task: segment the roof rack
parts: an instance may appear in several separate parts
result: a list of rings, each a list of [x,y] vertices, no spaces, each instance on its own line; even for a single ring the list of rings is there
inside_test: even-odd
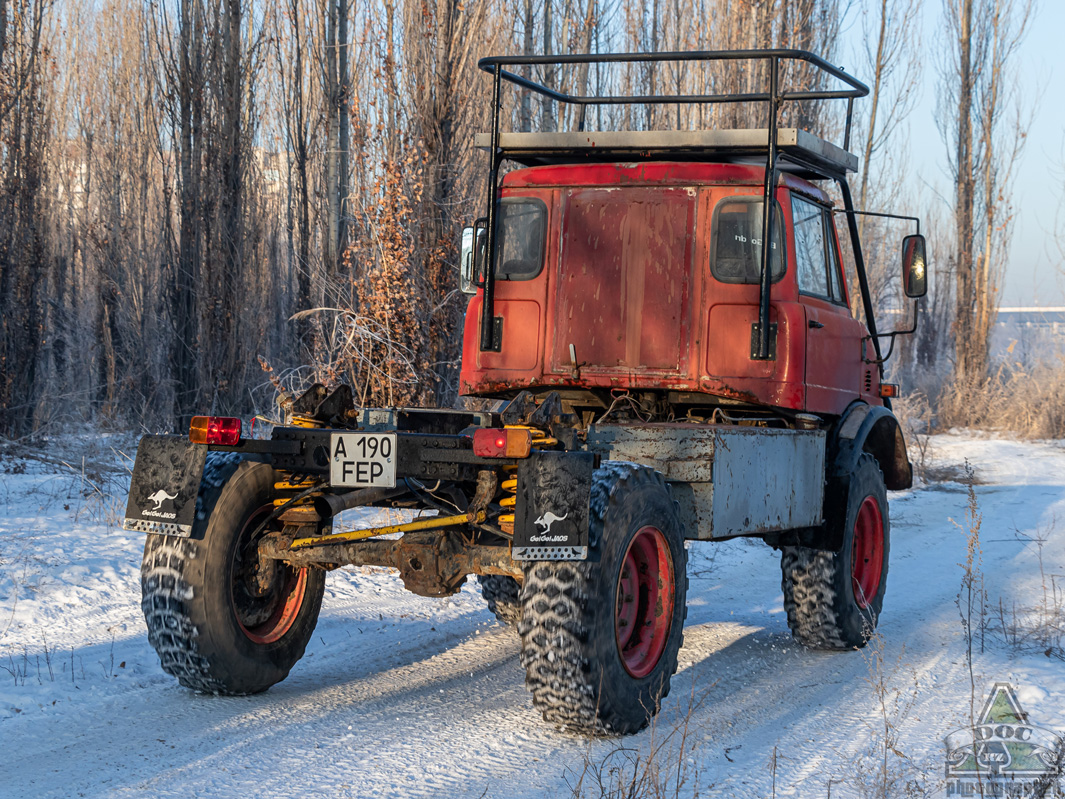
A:
[[[584,162],[646,161],[650,160],[703,161],[764,166],[769,142],[769,129],[745,129],[685,131],[621,131],[544,133],[538,132],[506,132],[500,134],[499,147],[504,157],[526,166],[535,166]],[[858,156],[798,128],[781,128],[777,130],[778,169],[812,181],[858,170]],[[476,135],[475,145],[487,151],[492,144],[488,133]]]
[[[849,147],[854,99],[869,94],[866,85],[814,54],[799,49],[750,50],[486,57],[478,61],[479,68],[503,80],[560,103],[582,106],[637,105],[719,105],[753,103],[766,103],[773,121],[782,102],[847,99],[846,127],[841,148],[804,131],[788,129],[790,142],[778,135],[777,146],[783,162],[781,168],[805,173],[805,177],[829,179],[857,169],[857,159],[846,152]],[[763,128],[759,139],[755,131],[728,130],[599,132],[582,143],[578,134],[585,133],[583,112],[576,134],[545,134],[506,133],[499,143],[504,157],[523,163],[563,163],[567,160],[606,160],[619,155],[644,158],[727,159],[760,156],[763,161],[772,143]],[[766,91],[727,93],[628,95],[577,95],[529,79],[507,67],[539,66],[731,62],[745,68],[754,63],[768,63]],[[843,84],[840,88],[824,89],[781,90],[779,86],[780,64],[798,61],[811,65],[817,73],[810,80],[826,77]],[[493,129],[497,131],[501,106],[494,104]],[[490,139],[482,145],[492,147]]]
[[[811,52],[789,49],[748,50],[487,57],[477,62],[480,69],[493,75],[492,130],[488,145],[491,161],[487,218],[487,267],[484,273],[480,345],[481,351],[499,351],[493,311],[494,291],[495,223],[499,168],[504,160],[532,162],[537,159],[574,160],[628,153],[628,158],[645,152],[660,157],[712,158],[731,149],[737,157],[757,157],[765,162],[764,209],[770,208],[778,171],[784,168],[839,182],[848,209],[853,210],[845,175],[858,165],[848,151],[854,99],[870,93],[866,85]],[[686,140],[676,132],[652,132],[552,134],[500,134],[501,88],[503,80],[555,101],[577,106],[766,103],[769,129],[761,137],[749,136],[750,145],[713,143],[713,134],[730,134],[740,142],[750,131],[702,131]],[[767,64],[767,89],[763,91],[717,94],[587,95],[571,94],[529,79],[506,67],[652,63],[739,62]],[[842,150],[803,131],[796,131],[793,143],[777,127],[779,107],[787,101],[847,99],[846,125]],[[781,62],[805,62],[822,74],[844,84],[843,88],[827,89],[781,90],[780,83]],[[763,360],[771,359],[769,315],[771,286],[766,247],[762,253],[757,349],[754,357]],[[879,350],[868,287],[858,252],[859,274],[866,314],[878,358]],[[762,241],[772,241],[773,214],[763,212]],[[857,247],[857,230],[852,224],[851,234]],[[642,139],[646,147],[634,146]],[[707,137],[700,144],[699,133]]]

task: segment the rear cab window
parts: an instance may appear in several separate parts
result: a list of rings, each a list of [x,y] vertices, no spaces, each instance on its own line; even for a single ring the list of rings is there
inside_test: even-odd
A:
[[[496,248],[495,275],[497,279],[515,281],[531,280],[539,275],[543,269],[546,232],[547,211],[545,204],[541,200],[533,198],[505,198],[499,206],[498,237]]]
[[[763,202],[761,196],[732,196],[719,200],[714,209],[711,230],[711,273],[718,281],[735,284],[756,284],[760,282],[762,248]],[[783,218],[779,203],[774,203],[775,213],[773,228],[773,244],[771,250],[771,274],[773,283],[779,281],[785,272],[784,250],[782,243]]]

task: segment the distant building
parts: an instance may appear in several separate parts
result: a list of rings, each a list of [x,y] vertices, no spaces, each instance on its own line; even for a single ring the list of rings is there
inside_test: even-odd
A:
[[[1065,355],[1065,306],[1018,306],[1000,308],[991,337],[991,355],[993,359],[1004,359],[1029,364],[1041,360]]]

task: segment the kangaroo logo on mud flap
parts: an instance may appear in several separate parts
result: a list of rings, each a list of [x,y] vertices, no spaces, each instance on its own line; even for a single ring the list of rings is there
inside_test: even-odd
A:
[[[167,435],[147,435],[139,443],[129,491],[123,528],[139,532],[187,537],[191,535],[196,506],[196,500],[206,460],[207,446],[189,443],[187,436]]]
[[[155,503],[155,507],[151,510],[157,511],[160,510],[163,501],[176,499],[178,495],[176,493],[172,495],[167,493],[164,489],[160,489],[153,494],[148,496],[147,499]]]
[[[555,522],[562,521],[569,517],[569,513],[566,514],[560,517],[551,512],[548,512],[536,519],[534,523],[538,526],[542,528],[541,533],[545,535],[550,533],[551,528]]]

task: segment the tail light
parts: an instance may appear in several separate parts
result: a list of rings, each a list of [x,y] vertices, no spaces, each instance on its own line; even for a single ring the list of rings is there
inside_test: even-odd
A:
[[[473,451],[476,456],[490,458],[523,458],[528,457],[531,451],[532,435],[528,429],[514,428],[497,429],[490,428],[473,431]]]
[[[240,418],[198,416],[192,418],[189,434],[190,441],[193,443],[213,445],[234,446],[240,442],[242,427]]]

